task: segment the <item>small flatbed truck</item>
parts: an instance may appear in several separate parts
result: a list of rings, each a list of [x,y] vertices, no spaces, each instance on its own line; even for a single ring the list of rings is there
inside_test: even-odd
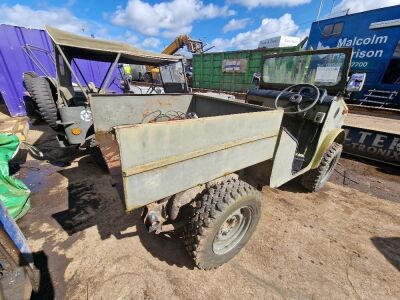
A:
[[[295,178],[309,191],[317,191],[323,187],[334,169],[341,154],[344,132],[341,128],[348,110],[342,96],[346,88],[352,50],[347,48],[289,53],[266,57],[259,89],[250,91],[247,96],[248,104],[196,94],[106,95],[97,94],[89,95],[96,140],[106,161],[111,174],[121,189],[126,211],[143,209],[143,219],[149,231],[155,233],[183,230],[185,248],[200,269],[216,268],[233,258],[248,241],[255,229],[260,217],[262,195],[260,191],[265,185],[275,188]]]

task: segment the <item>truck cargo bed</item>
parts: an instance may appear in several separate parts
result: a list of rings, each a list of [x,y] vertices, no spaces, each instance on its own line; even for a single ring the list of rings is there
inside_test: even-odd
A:
[[[188,94],[175,95],[163,94],[159,95],[98,95],[91,97],[91,106],[97,141],[112,174],[122,176],[126,209],[130,210],[169,196],[272,158],[274,154],[283,114],[283,110],[272,110],[262,107],[227,100]],[[191,118],[154,121],[152,114],[166,113],[167,111],[196,114],[197,118]]]

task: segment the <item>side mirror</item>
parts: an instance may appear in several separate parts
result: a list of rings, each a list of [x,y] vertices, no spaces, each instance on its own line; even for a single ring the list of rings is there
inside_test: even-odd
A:
[[[254,73],[252,79],[252,83],[257,86],[259,86],[260,82],[261,74],[259,73]]]
[[[360,92],[362,89],[364,85],[366,77],[366,73],[353,73],[347,83],[346,90],[348,92]]]

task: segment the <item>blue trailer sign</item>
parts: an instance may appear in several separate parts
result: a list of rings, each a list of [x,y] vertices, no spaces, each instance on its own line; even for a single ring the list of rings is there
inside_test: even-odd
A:
[[[400,5],[389,7],[352,14],[316,21],[312,25],[307,46],[310,49],[315,49],[341,47],[353,47],[353,53],[350,72],[355,73],[367,73],[365,84],[363,91],[355,96],[360,99],[372,100],[378,102],[385,102],[400,105],[400,66]]]
[[[345,133],[344,150],[345,153],[378,161],[388,163],[393,165],[400,166],[400,136],[393,133],[384,132],[349,126],[344,126]]]

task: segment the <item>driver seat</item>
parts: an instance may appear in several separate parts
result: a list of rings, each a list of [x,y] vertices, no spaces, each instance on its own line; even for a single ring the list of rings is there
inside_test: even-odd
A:
[[[293,174],[297,172],[303,168],[305,160],[307,146],[316,135],[309,136],[309,132],[318,130],[312,121],[304,118],[299,119],[294,115],[284,115],[282,121],[282,128],[293,140],[297,144],[295,155],[292,164],[292,170]],[[260,89],[253,89],[248,91],[246,98],[246,102],[250,104],[258,105],[270,108],[275,110],[275,100],[281,91]],[[281,98],[287,99],[294,93],[289,92],[282,94]],[[325,101],[326,97],[326,93],[322,92],[320,99]],[[298,144],[300,140],[302,144]]]
[[[275,99],[279,94],[281,92],[274,90],[269,90],[254,88],[256,89],[249,90],[246,95],[246,100],[245,98],[246,103],[262,106],[264,106],[270,108],[275,109],[274,104]]]

